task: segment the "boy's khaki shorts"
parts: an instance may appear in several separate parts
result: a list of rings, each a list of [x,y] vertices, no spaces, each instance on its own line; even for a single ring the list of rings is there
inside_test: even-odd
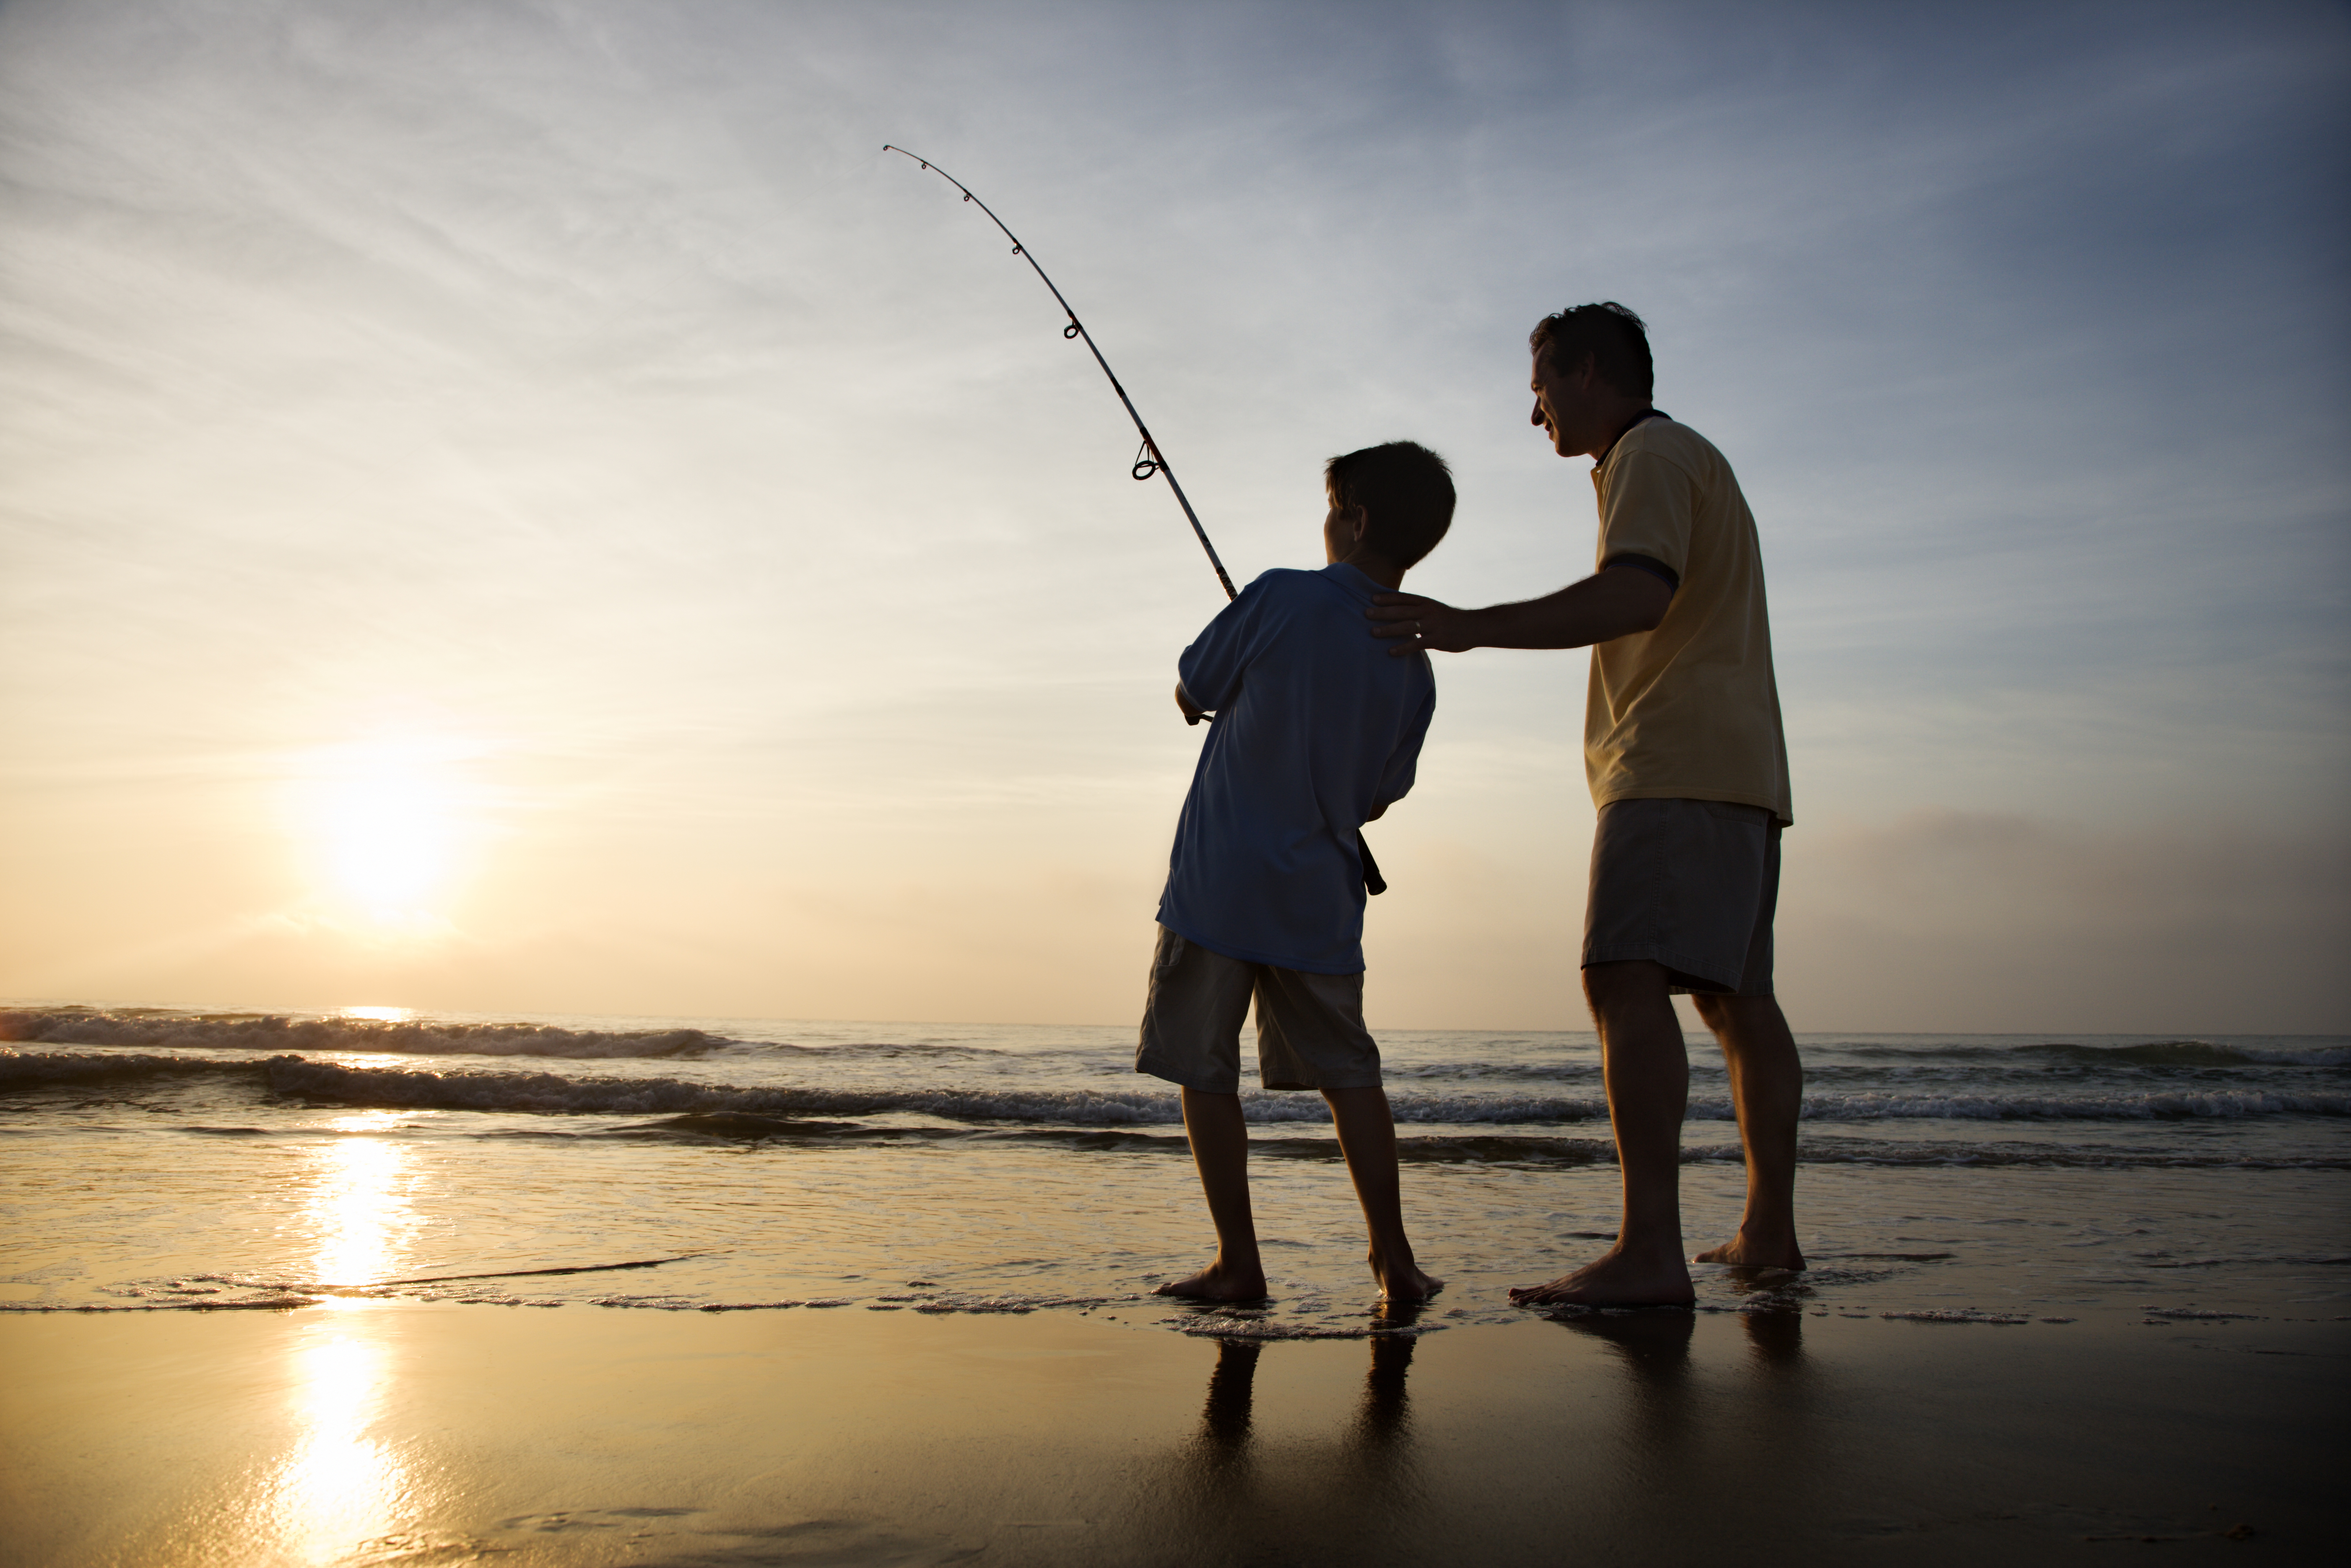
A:
[[[1239,1087],[1239,1030],[1254,997],[1261,1082],[1268,1090],[1338,1089],[1379,1086],[1382,1081],[1378,1050],[1362,1019],[1363,973],[1329,976],[1247,962],[1210,951],[1162,926],[1155,949],[1136,1061],[1136,1070],[1197,1091],[1237,1094]]]

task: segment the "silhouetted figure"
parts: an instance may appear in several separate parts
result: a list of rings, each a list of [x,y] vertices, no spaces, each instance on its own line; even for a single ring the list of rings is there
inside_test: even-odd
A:
[[[1382,594],[1369,613],[1397,651],[1592,647],[1584,740],[1587,778],[1597,811],[1581,967],[1603,1051],[1606,1089],[1624,1185],[1624,1218],[1615,1244],[1600,1258],[1543,1285],[1512,1291],[1520,1304],[1646,1305],[1692,1301],[1678,1207],[1680,1133],[1687,1101],[1687,1058],[1672,994],[1687,993],[1724,1051],[1747,1159],[1748,1199],[1737,1235],[1698,1260],[1796,1270],[1805,1266],[1794,1228],[1792,1186],[1802,1077],[1795,1044],[1772,994],[1772,934],[1782,829],[1793,821],[1757,529],[1728,460],[1704,438],[1652,406],[1652,358],[1641,319],[1611,301],[1546,317],[1531,336],[1532,415],[1560,456],[1592,455],[1600,525],[1595,574],[1541,599],[1465,612],[1415,595]]]
[[[1332,458],[1326,467],[1325,567],[1320,571],[1273,570],[1254,580],[1181,655],[1176,701],[1187,721],[1215,716],[1176,830],[1135,1068],[1181,1086],[1184,1120],[1218,1242],[1216,1259],[1197,1274],[1159,1286],[1159,1294],[1217,1301],[1258,1300],[1267,1291],[1249,1192],[1246,1120],[1239,1094],[1239,1030],[1254,1002],[1261,1084],[1268,1090],[1319,1090],[1326,1099],[1369,1231],[1369,1264],[1384,1299],[1419,1300],[1440,1284],[1418,1268],[1401,1216],[1395,1134],[1376,1045],[1363,1021],[1364,873],[1359,830],[1410,790],[1436,695],[1426,658],[1395,661],[1363,636],[1361,614],[1445,536],[1456,499],[1443,460],[1413,443],[1392,443]]]

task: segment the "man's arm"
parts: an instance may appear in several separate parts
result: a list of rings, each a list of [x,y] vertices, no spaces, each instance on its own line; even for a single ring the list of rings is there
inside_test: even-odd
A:
[[[1654,629],[1663,619],[1676,591],[1651,570],[1614,563],[1594,575],[1540,599],[1473,610],[1458,609],[1417,595],[1379,593],[1366,614],[1374,621],[1373,636],[1397,640],[1389,652],[1399,656],[1418,648],[1458,653],[1478,647],[1561,649],[1585,646]]]
[[[1188,725],[1197,725],[1207,716],[1206,711],[1196,705],[1179,680],[1175,688],[1175,700]]]

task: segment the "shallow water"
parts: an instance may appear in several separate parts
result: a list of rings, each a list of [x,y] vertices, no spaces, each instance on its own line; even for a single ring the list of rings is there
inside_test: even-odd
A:
[[[0,1303],[18,1311],[319,1302],[388,1294],[516,1304],[697,1309],[832,1305],[927,1312],[1056,1309],[1254,1335],[1359,1333],[1382,1325],[1361,1260],[1363,1232],[1319,1096],[1251,1093],[1255,1192],[1276,1300],[1262,1312],[1207,1317],[1139,1297],[1204,1260],[1210,1242],[1170,1087],[1134,1074],[1123,1030],[619,1019],[324,1018],[28,1008],[1,1014],[0,1155],[7,1169]],[[1799,1281],[1702,1269],[1700,1305],[1716,1309],[1944,1314],[1976,1322],[2122,1314],[2212,1322],[2351,1313],[2351,1040],[1810,1036],[1800,1198],[1811,1270]],[[1403,1142],[1407,1216],[1426,1266],[1451,1284],[1419,1326],[1510,1317],[1502,1288],[1548,1278],[1606,1245],[1617,1197],[1594,1041],[1588,1033],[1395,1032],[1382,1039]],[[1683,1186],[1693,1249],[1728,1235],[1739,1209],[1738,1149],[1719,1056],[1697,1044]]]

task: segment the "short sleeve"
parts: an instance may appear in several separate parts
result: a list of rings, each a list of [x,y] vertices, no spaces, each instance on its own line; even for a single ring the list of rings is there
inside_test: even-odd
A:
[[[1432,680],[1401,740],[1385,765],[1374,803],[1391,804],[1403,799],[1410,790],[1416,779],[1416,761],[1434,712],[1435,690]]]
[[[1677,465],[1656,453],[1631,450],[1617,458],[1604,492],[1597,559],[1602,562],[1626,553],[1647,556],[1679,575],[1686,575],[1696,499],[1696,481]]]
[[[1198,707],[1210,713],[1223,710],[1238,694],[1242,674],[1248,662],[1252,629],[1264,597],[1263,578],[1247,586],[1237,599],[1220,612],[1178,658],[1178,675],[1183,687]]]

